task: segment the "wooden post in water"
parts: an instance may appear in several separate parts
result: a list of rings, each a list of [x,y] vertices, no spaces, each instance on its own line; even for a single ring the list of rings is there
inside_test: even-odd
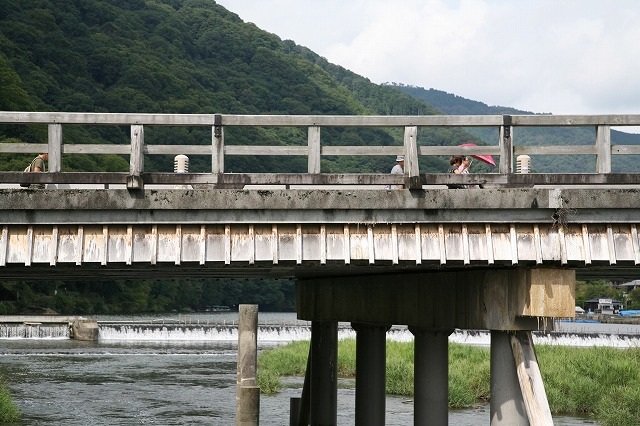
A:
[[[239,308],[238,343],[237,382],[236,409],[236,426],[257,426],[259,423],[259,407],[260,389],[257,385],[257,340],[258,318],[258,305],[251,305],[241,304]]]

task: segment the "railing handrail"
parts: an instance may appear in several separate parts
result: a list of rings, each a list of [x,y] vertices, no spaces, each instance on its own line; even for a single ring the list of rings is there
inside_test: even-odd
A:
[[[375,184],[404,182],[410,188],[421,186],[425,179],[421,178],[418,162],[419,156],[468,155],[494,155],[500,157],[499,174],[513,174],[513,155],[528,154],[557,155],[596,155],[596,173],[608,175],[611,171],[611,155],[640,154],[640,145],[611,145],[610,126],[640,126],[640,114],[618,115],[441,115],[419,116],[372,116],[183,114],[95,113],[47,112],[20,112],[0,111],[0,124],[48,124],[48,144],[12,143],[0,143],[0,153],[23,153],[48,152],[50,176],[28,176],[11,172],[0,172],[1,182],[66,182],[70,175],[62,170],[62,154],[118,154],[130,156],[130,169],[125,182],[130,189],[143,188],[144,178],[143,158],[144,154],[161,154],[210,155],[212,159],[211,175],[230,175],[224,171],[224,155],[296,155],[308,157],[308,178],[302,178],[295,174],[288,174],[291,182],[315,183],[336,180],[332,178],[321,178],[320,161],[322,156],[360,155],[365,156],[405,155],[405,173],[403,177],[379,174],[342,174],[347,183]],[[596,127],[595,145],[565,146],[512,146],[512,129],[519,126],[559,126],[564,127],[587,126]],[[285,127],[289,126],[308,127],[307,145],[287,146],[224,145],[224,126]],[[320,141],[321,127],[404,127],[403,144],[394,146],[323,146]],[[497,127],[499,134],[497,146],[418,146],[418,127]],[[62,126],[67,124],[104,125],[131,125],[131,144],[62,144]],[[211,126],[212,136],[211,145],[149,145],[144,142],[144,126]],[[269,180],[258,175],[244,174],[240,180],[234,177],[203,179],[208,183],[228,184],[238,181],[261,181]],[[120,182],[122,173],[105,174],[101,179],[114,179]],[[447,181],[466,181],[474,179],[464,176],[443,179]],[[158,176],[155,180],[173,180]]]

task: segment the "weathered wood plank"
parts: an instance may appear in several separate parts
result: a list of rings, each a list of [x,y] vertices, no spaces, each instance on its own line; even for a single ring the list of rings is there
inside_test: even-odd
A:
[[[520,146],[514,147],[514,155],[573,155],[594,155],[599,153],[595,145],[567,145],[565,146]]]
[[[510,341],[514,358],[518,379],[525,405],[530,426],[544,426],[553,425],[553,418],[552,418],[543,382],[533,345],[532,335],[530,331],[517,331],[510,335]]]

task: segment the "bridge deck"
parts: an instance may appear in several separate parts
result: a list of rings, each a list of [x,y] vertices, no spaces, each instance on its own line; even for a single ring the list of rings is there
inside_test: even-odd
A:
[[[83,278],[125,276],[272,276],[285,277],[390,272],[399,270],[432,270],[483,267],[499,268],[527,265],[553,265],[580,268],[587,274],[621,274],[636,276],[639,257],[637,190],[535,189],[424,191],[246,191],[224,190],[209,191],[177,190],[132,192],[115,190],[93,191],[4,191],[3,195],[8,202],[0,210],[0,277],[15,278],[25,276],[47,278],[54,276]]]

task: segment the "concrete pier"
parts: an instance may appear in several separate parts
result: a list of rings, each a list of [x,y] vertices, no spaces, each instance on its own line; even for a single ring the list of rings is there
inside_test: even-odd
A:
[[[385,426],[386,388],[386,333],[390,327],[382,326],[375,326],[359,323],[355,323],[351,325],[356,332],[356,385],[355,422],[356,426]]]
[[[71,323],[70,330],[70,337],[76,340],[93,341],[97,341],[99,336],[99,328],[98,324],[96,320],[81,319],[77,319]]]

